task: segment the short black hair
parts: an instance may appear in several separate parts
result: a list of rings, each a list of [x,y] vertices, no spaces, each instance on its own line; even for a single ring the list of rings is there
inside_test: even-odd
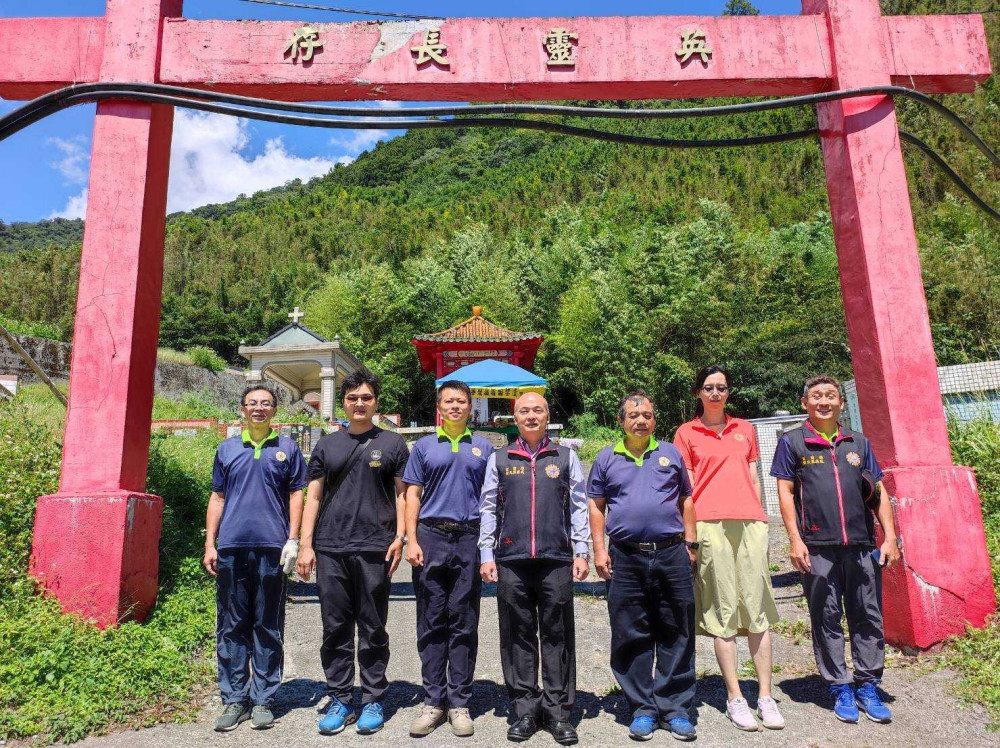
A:
[[[376,400],[380,397],[381,383],[379,377],[365,367],[361,367],[343,379],[340,388],[340,399],[343,400],[347,393],[360,387],[366,384],[370,387]]]
[[[802,396],[807,397],[809,392],[812,388],[822,384],[829,384],[835,386],[841,399],[844,399],[841,384],[837,378],[827,374],[820,374],[807,379],[804,385]]]
[[[467,383],[459,380],[447,380],[440,385],[437,391],[436,402],[440,405],[443,394],[443,390],[448,389],[457,390],[463,393],[471,404],[472,398],[472,393],[471,389]]]
[[[655,404],[652,398],[641,388],[627,394],[620,400],[618,410],[618,418],[619,422],[624,422],[625,418],[625,411],[626,405],[630,402],[637,404],[643,400],[647,400],[655,412]]]
[[[262,382],[260,383],[248,385],[243,391],[240,398],[240,403],[241,407],[245,406],[246,397],[251,393],[257,391],[265,391],[269,393],[276,408],[278,404],[278,398],[276,389],[272,384]]]

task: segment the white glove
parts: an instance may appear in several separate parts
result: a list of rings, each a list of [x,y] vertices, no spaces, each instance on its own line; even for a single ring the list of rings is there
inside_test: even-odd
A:
[[[299,539],[292,538],[288,540],[282,549],[279,562],[282,566],[285,574],[289,574],[295,570],[297,558],[299,551]]]

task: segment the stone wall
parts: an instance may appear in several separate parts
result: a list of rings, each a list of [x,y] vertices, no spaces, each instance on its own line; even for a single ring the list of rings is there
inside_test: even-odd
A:
[[[155,379],[155,392],[160,395],[175,398],[186,392],[206,391],[212,394],[220,407],[229,407],[235,405],[245,385],[242,372],[230,369],[219,372],[212,372],[204,368],[167,362],[158,362]],[[48,376],[57,381],[66,381],[69,377],[71,350],[70,344],[39,338],[17,335],[17,339]],[[18,376],[21,385],[36,382],[37,378],[28,366],[4,339],[0,337],[0,374],[12,374]]]

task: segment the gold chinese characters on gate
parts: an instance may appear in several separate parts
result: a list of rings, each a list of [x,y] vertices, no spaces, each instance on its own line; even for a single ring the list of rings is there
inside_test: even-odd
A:
[[[574,31],[560,27],[549,30],[540,41],[546,56],[545,64],[548,68],[575,67],[579,35]],[[442,29],[435,27],[425,29],[420,44],[410,47],[414,64],[418,69],[432,62],[440,66],[451,68],[451,59],[448,55],[448,45],[444,39]],[[311,61],[315,52],[323,47],[319,30],[308,23],[295,30],[283,53],[293,61],[306,63]],[[706,32],[698,28],[680,32],[680,45],[673,54],[681,66],[697,56],[704,65],[708,65],[713,52]]]

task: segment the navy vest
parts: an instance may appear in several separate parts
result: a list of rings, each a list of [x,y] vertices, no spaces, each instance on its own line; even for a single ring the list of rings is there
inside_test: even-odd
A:
[[[794,494],[799,531],[806,545],[875,545],[874,528],[874,517],[864,501],[864,482],[870,479],[863,475],[865,459],[870,448],[867,438],[859,432],[843,429],[833,445],[803,426],[786,433],[795,459]]]
[[[546,443],[533,458],[518,443],[495,453],[498,479],[497,510],[498,523],[495,555],[496,561],[511,561],[527,559],[572,560],[570,481],[570,449]]]

